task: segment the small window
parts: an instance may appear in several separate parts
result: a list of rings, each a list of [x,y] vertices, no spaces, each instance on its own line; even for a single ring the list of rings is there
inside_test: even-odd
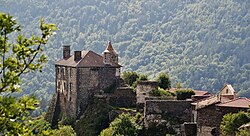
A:
[[[60,89],[61,85],[59,80],[58,82],[58,86],[57,84],[58,89]]]
[[[72,91],[72,83],[70,83],[69,86],[69,90]]]
[[[228,89],[226,89],[226,94],[228,94]]]
[[[57,67],[57,74],[61,73],[60,72],[60,67]]]
[[[69,74],[70,72],[70,77],[72,77],[72,68],[70,66],[70,71]]]
[[[65,81],[64,84],[64,90],[67,90],[67,85]]]

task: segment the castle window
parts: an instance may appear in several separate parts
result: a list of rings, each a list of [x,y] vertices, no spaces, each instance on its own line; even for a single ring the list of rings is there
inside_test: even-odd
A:
[[[228,89],[226,89],[226,94],[228,94]]]
[[[63,68],[65,67],[61,68],[61,74],[64,79],[65,73],[65,68]]]
[[[59,90],[60,88],[60,81],[58,81],[58,85],[57,86]]]
[[[70,71],[69,74],[70,72],[70,77],[72,77],[72,68],[70,66]]]
[[[69,90],[72,91],[72,83],[70,83],[69,86]]]
[[[67,90],[66,82],[64,82],[64,90]]]
[[[57,67],[57,73],[59,79],[60,77],[60,67]]]

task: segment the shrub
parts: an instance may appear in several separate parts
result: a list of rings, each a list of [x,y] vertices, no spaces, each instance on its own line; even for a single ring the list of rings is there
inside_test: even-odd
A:
[[[240,131],[237,129],[242,125],[249,122],[250,120],[250,119],[245,112],[239,112],[235,114],[230,113],[225,115],[224,114],[220,127],[223,134],[224,135],[229,135],[234,134],[235,136],[235,132],[236,132]],[[243,133],[243,132],[244,131],[240,132]]]
[[[172,97],[170,96],[175,96],[175,94],[165,90],[161,88],[156,89],[158,90],[153,90],[149,92],[149,95],[154,96],[161,97],[168,96]]]
[[[177,90],[176,92],[177,100],[185,100],[189,98],[191,98],[191,96],[195,94],[193,90],[187,89],[185,90]]]
[[[164,73],[160,73],[158,77],[157,78],[157,82],[159,83],[159,87],[165,89],[163,90],[167,89],[170,89],[171,87],[171,82],[168,74]]]

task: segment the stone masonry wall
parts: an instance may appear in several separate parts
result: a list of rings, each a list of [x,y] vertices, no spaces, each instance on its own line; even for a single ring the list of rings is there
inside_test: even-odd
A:
[[[211,133],[218,134],[218,130],[216,130],[216,124],[220,124],[220,113],[216,108],[215,104],[211,105],[210,105],[204,108],[198,109],[197,112],[197,120],[196,118],[197,124],[197,132],[198,136],[209,136],[213,134]]]
[[[64,113],[63,116],[65,116],[75,118],[76,116],[76,68],[72,67],[58,66],[56,66],[56,93],[57,93],[61,94],[59,95],[60,103],[59,102],[60,108],[62,113]]]
[[[114,93],[110,94],[110,96],[109,101],[112,106],[123,107],[135,107],[136,105],[136,95],[132,88],[126,87],[121,87],[123,88],[118,88]]]
[[[144,111],[145,116],[152,114],[168,115],[173,116],[176,118],[178,118],[180,122],[190,122],[191,120],[191,102],[193,101],[185,100],[182,101],[178,100],[147,100],[145,104],[145,113]]]
[[[101,89],[102,90],[110,86],[111,84],[116,83],[116,78],[115,74],[116,69],[114,68],[109,67],[106,67],[102,68],[78,68],[77,73],[77,83],[78,87],[77,103],[78,107],[77,108],[77,113],[79,117],[85,110],[87,106],[95,94],[101,93]]]
[[[156,90],[158,88],[158,84],[157,82],[149,81],[142,81],[137,84],[136,92],[137,102],[138,104],[142,104],[145,103],[145,98],[149,96],[149,94],[148,93],[153,90]]]

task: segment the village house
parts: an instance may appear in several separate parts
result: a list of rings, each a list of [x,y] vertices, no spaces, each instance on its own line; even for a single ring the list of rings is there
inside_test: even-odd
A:
[[[192,103],[192,122],[195,122],[197,125],[197,135],[200,136],[205,136],[220,135],[220,124],[224,115],[228,113],[236,113],[240,111],[247,111],[248,108],[249,110],[250,100],[246,98],[237,98],[236,93],[236,92],[230,84],[226,84],[216,95],[203,99],[196,101]]]

